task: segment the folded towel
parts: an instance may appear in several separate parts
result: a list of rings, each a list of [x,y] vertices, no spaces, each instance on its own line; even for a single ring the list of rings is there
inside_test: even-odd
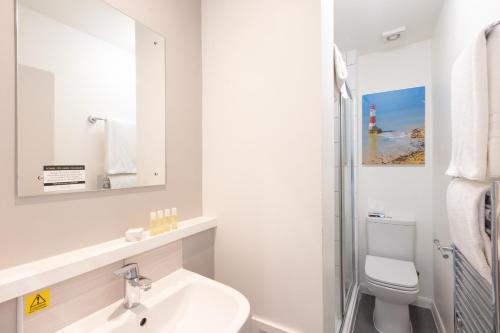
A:
[[[344,84],[347,79],[348,75],[348,71],[347,66],[343,58],[342,54],[336,45],[334,45],[334,56],[335,78],[335,82],[336,86],[335,90],[337,96],[342,91]]]
[[[491,269],[487,259],[486,248],[491,248],[491,242],[486,234],[484,230],[484,224],[485,194],[489,190],[491,185],[489,183],[477,182],[461,179],[455,179],[448,185],[447,196],[447,202],[448,218],[452,242],[457,246],[471,264],[487,281],[491,282]]]
[[[137,186],[137,176],[134,174],[118,174],[114,175],[110,175],[108,176],[110,181],[110,188],[113,189],[128,188]]]
[[[485,180],[487,172],[488,128],[488,89],[487,54],[485,30],[482,30],[476,37],[471,45],[459,56],[452,69],[451,106],[452,151],[450,164],[446,174],[475,180]]]
[[[106,122],[106,171],[108,175],[117,174],[133,174],[137,173],[136,154],[136,126],[135,124],[109,119]]]
[[[500,27],[498,26],[491,31],[487,40],[487,56],[489,95],[489,132],[488,155],[488,176],[492,178],[496,178],[500,177],[500,60]]]

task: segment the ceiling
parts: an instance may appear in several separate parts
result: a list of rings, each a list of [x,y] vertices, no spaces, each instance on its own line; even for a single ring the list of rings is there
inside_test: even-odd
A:
[[[431,38],[437,20],[444,0],[335,0],[335,43],[344,51],[357,50],[359,54],[363,54],[381,51]],[[400,27],[405,25],[407,30],[398,41],[388,42],[381,36],[382,32]]]

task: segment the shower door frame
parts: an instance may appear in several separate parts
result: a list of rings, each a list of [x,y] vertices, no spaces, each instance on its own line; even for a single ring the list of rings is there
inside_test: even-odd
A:
[[[357,302],[358,278],[358,263],[357,256],[358,252],[357,239],[356,211],[357,207],[356,203],[355,186],[357,183],[355,180],[356,175],[355,152],[354,146],[357,141],[355,137],[355,126],[356,126],[354,114],[355,102],[347,84],[338,101],[339,113],[339,139],[340,144],[338,180],[340,178],[339,208],[340,230],[340,265],[341,269],[340,276],[341,293],[340,298],[341,311],[342,315],[342,323],[339,331],[343,332],[351,330],[353,322],[347,322],[348,314],[351,308],[354,310],[357,305],[351,302]],[[344,236],[345,222],[346,195],[345,191],[347,183],[345,177],[346,173],[345,162],[350,163],[349,173],[350,171],[350,204],[351,214],[349,223],[351,224],[352,232],[351,245],[352,243],[352,281],[347,291],[344,290],[344,271],[345,267],[344,248],[345,241]],[[348,140],[347,135],[352,136],[348,152],[346,145]],[[350,103],[351,108],[347,109],[347,103]]]

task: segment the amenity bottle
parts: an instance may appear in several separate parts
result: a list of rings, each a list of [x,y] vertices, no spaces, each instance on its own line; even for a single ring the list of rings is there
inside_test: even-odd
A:
[[[171,230],[172,230],[172,221],[171,210],[169,209],[165,209],[164,212],[165,224],[165,228],[167,232]]]
[[[158,234],[162,233],[166,231],[165,228],[165,219],[164,215],[163,210],[158,210],[157,213],[158,218],[157,223],[157,232]]]
[[[150,218],[149,227],[150,235],[153,236],[157,234],[157,215],[156,211],[154,211],[150,213]]]
[[[171,229],[174,230],[178,228],[177,213],[177,208],[172,208],[171,213],[171,219],[170,217],[171,223]]]

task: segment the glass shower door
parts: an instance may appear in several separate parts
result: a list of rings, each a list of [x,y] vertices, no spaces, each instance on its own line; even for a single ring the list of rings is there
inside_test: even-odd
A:
[[[354,106],[350,95],[347,91],[342,97],[337,105],[338,111],[338,116],[334,118],[335,128],[335,142],[336,156],[335,160],[336,170],[335,227],[336,241],[335,249],[336,253],[335,268],[336,272],[335,291],[335,308],[336,332],[342,330],[345,323],[345,317],[353,299],[352,295],[357,282],[356,277],[356,253],[355,232],[355,207],[354,196],[355,192],[354,183],[354,165],[353,161],[354,157]]]
[[[341,252],[343,311],[345,316],[355,282],[355,255],[354,222],[354,189],[353,180],[354,176],[353,159],[353,141],[354,137],[353,132],[354,127],[353,118],[353,104],[351,98],[342,98],[341,104],[340,121],[341,154],[340,158],[341,174],[341,191],[340,195],[341,207],[340,225],[341,229]]]

